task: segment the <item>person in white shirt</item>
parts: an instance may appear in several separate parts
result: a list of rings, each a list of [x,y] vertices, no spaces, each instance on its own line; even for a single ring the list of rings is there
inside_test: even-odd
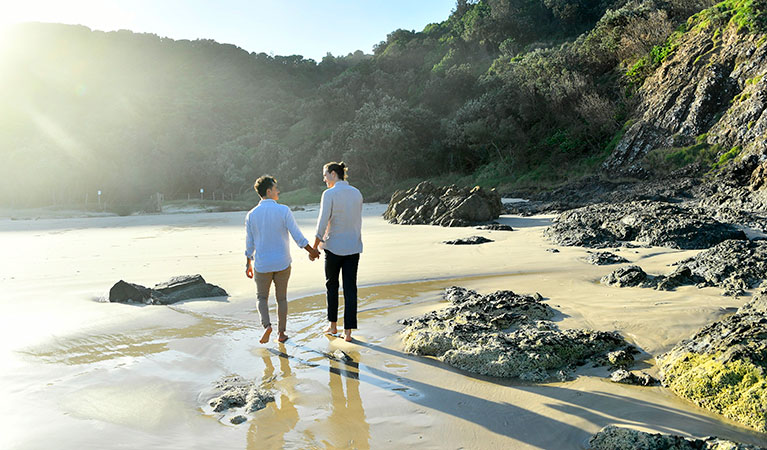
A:
[[[322,195],[315,240],[313,248],[317,249],[321,243],[325,253],[325,267],[328,328],[324,332],[328,334],[337,334],[339,273],[342,274],[344,305],[344,329],[346,341],[352,341],[351,331],[357,328],[357,274],[360,255],[363,249],[361,233],[363,199],[361,193],[345,181],[347,168],[343,162],[339,163],[332,162],[323,166],[323,179],[328,188]]]
[[[299,229],[290,209],[286,206],[277,203],[280,191],[273,177],[266,175],[261,177],[255,182],[254,187],[261,199],[258,205],[247,214],[245,223],[246,229],[246,277],[255,279],[260,319],[265,330],[259,342],[266,343],[272,331],[267,302],[272,281],[274,284],[277,303],[279,342],[284,342],[289,338],[286,334],[287,306],[287,289],[292,260],[290,255],[288,233],[298,246],[308,251],[311,261],[319,257],[319,252],[311,246]]]

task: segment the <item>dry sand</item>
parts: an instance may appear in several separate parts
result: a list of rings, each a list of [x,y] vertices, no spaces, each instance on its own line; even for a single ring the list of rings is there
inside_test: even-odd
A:
[[[662,387],[635,387],[609,383],[607,369],[581,369],[575,381],[534,385],[467,374],[434,360],[402,353],[397,320],[443,306],[440,291],[455,284],[485,293],[500,289],[542,294],[558,312],[558,326],[617,330],[646,353],[637,367],[654,373],[652,357],[745,302],[720,296],[718,290],[683,287],[674,292],[604,287],[597,280],[618,266],[592,266],[582,261],[586,249],[558,247],[559,253],[541,235],[551,216],[525,218],[505,216],[500,221],[516,228],[513,232],[387,224],[381,217],[384,205],[366,205],[363,229],[365,249],[360,262],[360,329],[353,344],[320,334],[325,325],[322,262],[309,262],[304,251],[292,247],[294,261],[289,293],[289,342],[260,344],[253,282],[244,277],[244,213],[183,214],[96,218],[0,221],[0,365],[0,394],[4,400],[0,420],[0,448],[20,449],[199,448],[235,449],[288,448],[585,448],[590,435],[609,423],[696,437],[713,435],[767,446],[767,438],[681,400]],[[189,301],[169,306],[134,306],[98,302],[118,279],[151,286],[176,275],[197,273],[229,291],[229,299]],[[275,392],[275,401],[240,425],[232,425],[205,405],[214,382],[235,373]],[[668,264],[695,253],[656,248],[623,249],[618,253],[652,273],[667,273]],[[440,241],[473,235],[487,236],[496,241],[476,246],[446,246]],[[311,237],[317,206],[294,214],[303,232]],[[353,363],[334,362],[321,354],[341,349],[354,358]]]

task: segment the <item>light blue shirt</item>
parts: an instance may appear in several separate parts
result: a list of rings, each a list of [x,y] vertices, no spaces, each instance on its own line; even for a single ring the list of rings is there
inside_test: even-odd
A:
[[[333,187],[324,191],[322,196],[316,232],[316,237],[323,241],[323,248],[337,255],[341,256],[362,253],[363,247],[361,236],[362,212],[363,199],[361,193],[345,181],[337,181]]]
[[[276,272],[286,269],[292,262],[289,249],[288,232],[300,248],[304,248],[309,243],[299,229],[292,213],[288,207],[277,203],[270,199],[262,199],[257,206],[247,214],[245,222],[246,228],[246,249],[245,254],[247,258],[254,259],[254,270],[261,273]]]

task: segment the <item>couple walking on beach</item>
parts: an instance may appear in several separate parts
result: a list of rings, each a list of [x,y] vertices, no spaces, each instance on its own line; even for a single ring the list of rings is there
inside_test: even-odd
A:
[[[289,234],[297,245],[307,251],[312,262],[320,257],[319,247],[325,252],[325,272],[328,327],[325,334],[337,334],[339,272],[342,276],[344,300],[344,325],[345,341],[352,341],[351,331],[357,328],[357,272],[360,254],[362,250],[361,230],[363,198],[360,192],[345,181],[347,168],[344,163],[331,162],[323,166],[323,180],[328,188],[322,194],[314,244],[310,245],[298,227],[292,213],[288,207],[277,203],[280,191],[274,178],[267,175],[261,177],[253,184],[262,201],[246,215],[246,277],[255,279],[259,313],[264,332],[259,342],[267,343],[272,330],[267,301],[271,285],[274,284],[277,304],[278,326],[278,342],[284,342],[289,338],[286,334],[287,308],[287,288],[291,270],[291,261],[289,246]]]

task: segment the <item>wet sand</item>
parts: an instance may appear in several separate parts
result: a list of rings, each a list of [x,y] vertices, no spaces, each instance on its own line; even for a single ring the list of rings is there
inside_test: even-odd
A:
[[[536,384],[471,375],[431,359],[405,354],[401,349],[398,320],[442,306],[441,290],[455,284],[485,293],[500,289],[542,294],[559,313],[554,319],[561,328],[580,327],[618,331],[645,352],[637,367],[655,374],[651,356],[665,351],[706,324],[746,302],[719,296],[719,290],[684,287],[674,292],[604,287],[597,280],[618,266],[593,266],[581,261],[587,250],[559,247],[555,254],[541,233],[551,216],[501,218],[517,231],[509,232],[387,224],[380,216],[384,205],[366,205],[363,232],[365,247],[360,264],[360,328],[353,343],[322,335],[325,324],[322,262],[309,262],[304,252],[294,247],[289,297],[289,342],[261,344],[253,282],[244,277],[244,213],[187,214],[0,222],[0,334],[0,395],[6,400],[0,421],[0,448],[214,448],[223,449],[300,448],[585,448],[589,437],[608,423],[697,437],[711,435],[767,446],[767,438],[679,399],[662,387],[636,387],[610,383],[605,368],[581,368],[574,382]],[[197,273],[231,293],[228,299],[186,301],[175,305],[146,307],[98,302],[118,279],[151,286],[176,275]],[[276,401],[236,427],[206,404],[215,381],[234,373],[274,392]],[[643,247],[618,252],[650,273],[667,273],[669,264],[696,252]],[[440,241],[480,234],[496,241],[478,246],[446,246]],[[303,232],[311,237],[317,207],[294,213]],[[340,348],[354,359],[346,364],[323,356]]]

